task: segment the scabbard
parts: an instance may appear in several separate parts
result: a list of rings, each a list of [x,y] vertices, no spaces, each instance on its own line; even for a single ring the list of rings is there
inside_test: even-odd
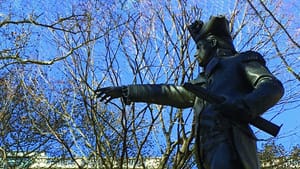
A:
[[[197,96],[205,100],[210,103],[215,104],[219,104],[221,103],[226,99],[222,97],[211,93],[204,88],[200,86],[189,83],[186,83],[182,86],[186,89],[193,93]],[[282,125],[280,126],[277,125],[265,119],[260,116],[258,116],[258,117],[251,121],[250,120],[250,124],[263,131],[275,137],[276,137],[279,132]]]

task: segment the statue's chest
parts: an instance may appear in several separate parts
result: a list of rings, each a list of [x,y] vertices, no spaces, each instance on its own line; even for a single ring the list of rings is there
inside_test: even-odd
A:
[[[227,57],[229,58],[216,58],[211,60],[207,66],[205,70],[206,86],[207,90],[209,90],[214,93],[218,93],[223,94],[230,92],[239,91],[244,85],[245,81],[241,65],[238,61],[238,60],[232,57]]]

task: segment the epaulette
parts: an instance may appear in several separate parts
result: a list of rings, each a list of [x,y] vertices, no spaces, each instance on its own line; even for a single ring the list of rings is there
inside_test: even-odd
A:
[[[244,62],[257,61],[264,65],[266,64],[266,62],[261,54],[257,52],[253,51],[248,51],[240,53],[242,55],[242,59]]]

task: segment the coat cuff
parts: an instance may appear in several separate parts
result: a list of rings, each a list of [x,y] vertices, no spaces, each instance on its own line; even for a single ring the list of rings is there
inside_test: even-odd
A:
[[[128,105],[131,104],[131,100],[129,98],[129,93],[128,86],[122,86],[122,96],[123,100],[127,106]]]

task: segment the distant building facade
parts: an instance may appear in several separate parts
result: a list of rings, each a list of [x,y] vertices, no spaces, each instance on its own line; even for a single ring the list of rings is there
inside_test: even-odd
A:
[[[263,169],[280,169],[284,168],[289,169],[300,169],[300,157],[293,159],[289,159],[291,158],[287,159],[286,157],[280,157],[275,159],[270,162],[262,162],[261,167]]]
[[[19,153],[17,154],[7,154],[4,158],[4,156],[0,157],[0,169],[9,169],[13,168],[15,169],[19,168],[26,169],[44,169],[48,168],[61,169],[76,169],[80,167],[85,169],[108,168],[105,164],[94,159],[77,158],[71,159],[73,158],[64,158],[66,159],[49,157],[44,153],[38,154],[28,153],[30,154]],[[130,159],[126,159],[124,165],[123,163],[124,168],[131,168],[140,169],[144,168],[153,169],[158,168],[160,163],[160,158],[147,158],[143,159],[143,164],[139,162],[134,158]],[[118,163],[115,159],[110,165],[113,168],[117,169]]]
[[[0,159],[0,169],[44,169],[48,168],[59,169],[76,169],[80,167],[87,169],[96,169],[113,168],[118,169],[118,160],[106,160],[111,162],[108,167],[102,162],[93,158],[88,159],[84,158],[77,158],[73,159],[69,158],[57,158],[49,157],[44,153],[37,154],[35,153],[30,153],[26,154],[22,153],[13,153],[5,155],[1,154]],[[275,159],[270,162],[262,162],[261,165],[262,169],[279,169],[283,168],[294,169],[300,169],[300,157],[293,159],[287,159],[284,157],[279,158]],[[125,162],[123,165],[124,168],[129,168],[141,169],[145,168],[150,169],[155,169],[159,167],[160,162],[161,158],[144,158],[142,163],[138,161],[134,158],[131,158],[124,160]]]

